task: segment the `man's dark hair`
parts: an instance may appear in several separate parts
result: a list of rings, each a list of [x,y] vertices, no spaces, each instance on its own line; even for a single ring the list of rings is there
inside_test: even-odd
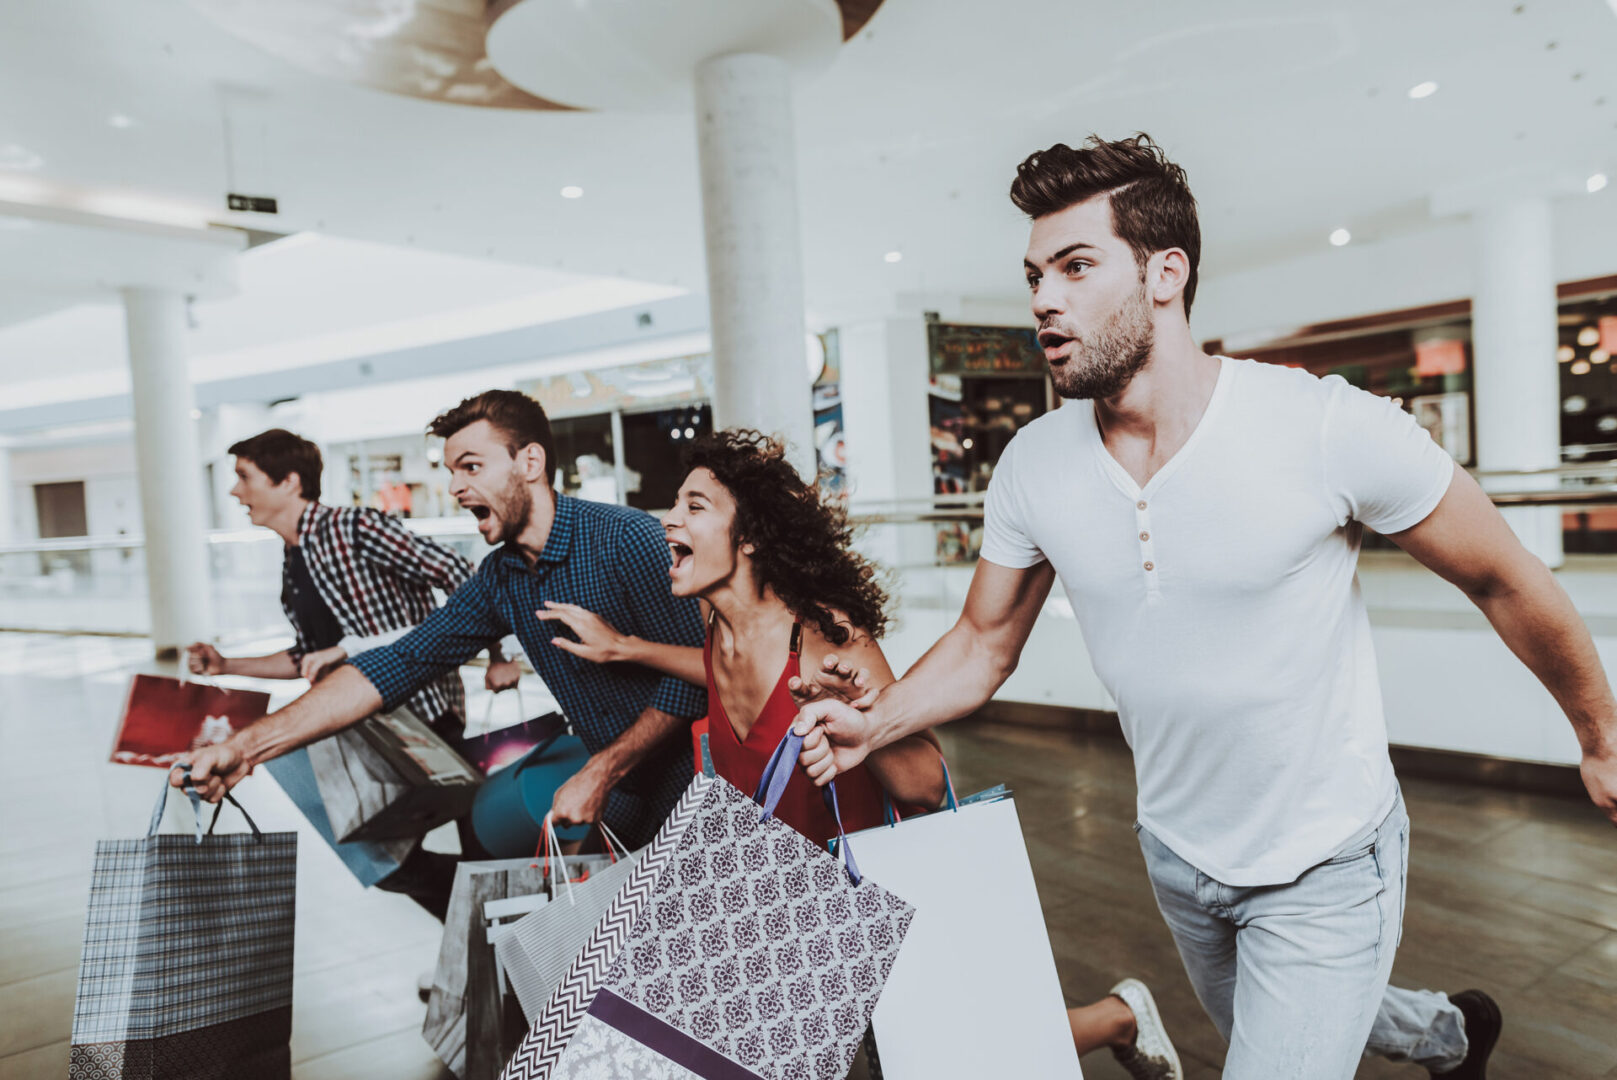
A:
[[[1182,295],[1187,318],[1196,292],[1201,239],[1196,204],[1183,169],[1169,160],[1163,150],[1142,132],[1133,137],[1110,143],[1092,135],[1079,150],[1060,143],[1029,155],[1019,166],[1009,194],[1016,206],[1035,219],[1067,208],[1101,194],[1109,195],[1114,232],[1130,247],[1141,270],[1154,252],[1180,247],[1187,255],[1190,272]]]
[[[528,444],[539,444],[545,455],[546,486],[553,486],[555,471],[554,442],[548,418],[542,406],[533,398],[514,390],[495,389],[483,392],[467,399],[436,417],[427,428],[430,434],[446,439],[478,421],[487,421],[502,437],[509,453],[513,457]]]
[[[310,501],[318,501],[321,493],[322,455],[317,445],[289,431],[276,428],[237,442],[228,448],[228,453],[251,462],[273,483],[280,484],[291,472],[299,476],[302,497]]]

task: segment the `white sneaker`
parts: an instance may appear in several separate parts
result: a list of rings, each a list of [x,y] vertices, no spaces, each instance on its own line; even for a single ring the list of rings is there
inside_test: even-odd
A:
[[[1175,1049],[1167,1034],[1150,991],[1141,981],[1131,978],[1120,981],[1109,992],[1121,998],[1134,1014],[1137,1030],[1135,1043],[1131,1047],[1113,1049],[1113,1055],[1135,1080],[1183,1080],[1183,1068]]]

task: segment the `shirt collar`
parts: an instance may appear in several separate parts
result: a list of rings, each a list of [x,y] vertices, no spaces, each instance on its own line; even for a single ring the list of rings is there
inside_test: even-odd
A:
[[[543,548],[537,557],[536,564],[559,564],[567,561],[577,528],[579,512],[577,499],[557,493],[554,518]],[[519,548],[513,543],[506,543],[502,549],[502,557],[509,563],[514,563],[525,569],[529,567]]]
[[[306,506],[300,517],[297,533],[301,544],[315,528],[321,511],[324,507],[320,503],[311,501]]]

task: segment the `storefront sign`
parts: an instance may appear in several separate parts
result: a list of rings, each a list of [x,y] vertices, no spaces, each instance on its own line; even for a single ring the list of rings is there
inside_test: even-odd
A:
[[[1416,376],[1423,377],[1463,374],[1466,369],[1466,354],[1464,341],[1449,339],[1433,339],[1415,343]]]
[[[935,323],[928,326],[931,373],[935,375],[1045,375],[1046,363],[1034,329],[1020,328],[950,325]]]

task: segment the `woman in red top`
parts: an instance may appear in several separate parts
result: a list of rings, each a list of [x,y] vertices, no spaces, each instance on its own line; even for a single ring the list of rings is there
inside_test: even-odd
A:
[[[748,793],[756,789],[766,763],[799,712],[792,693],[804,668],[832,673],[866,670],[860,693],[895,680],[876,640],[887,625],[886,596],[872,564],[849,548],[851,533],[843,508],[825,500],[796,474],[779,442],[756,432],[729,430],[698,439],[687,455],[688,475],[664,524],[672,554],[671,585],[674,595],[701,597],[709,623],[704,650],[652,643],[620,634],[592,613],[571,605],[551,604],[539,617],[564,622],[580,641],[557,637],[553,644],[590,660],[641,662],[708,687],[709,746],[716,773]],[[946,785],[937,744],[930,732],[906,738],[871,755],[859,769],[837,777],[838,804],[845,831],[880,825],[884,790],[903,812],[939,807]],[[790,781],[775,815],[814,841],[826,841],[838,832],[819,788],[799,769]]]

